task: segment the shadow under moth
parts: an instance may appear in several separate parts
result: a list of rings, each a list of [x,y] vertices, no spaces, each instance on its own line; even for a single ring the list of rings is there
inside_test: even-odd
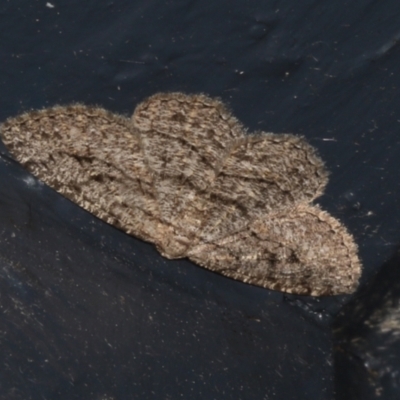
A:
[[[316,296],[352,293],[357,288],[361,267],[353,238],[340,222],[311,202],[324,192],[328,175],[322,161],[313,149],[303,138],[289,134],[259,133],[250,135],[220,101],[203,95],[187,95],[180,93],[159,93],[139,103],[130,119],[99,108],[82,105],[60,106],[26,113],[6,120],[0,127],[0,134],[9,151],[27,170],[57,191],[101,219],[134,236],[154,244],[162,255],[170,259],[186,257],[199,265],[234,279],[271,289],[291,293]]]

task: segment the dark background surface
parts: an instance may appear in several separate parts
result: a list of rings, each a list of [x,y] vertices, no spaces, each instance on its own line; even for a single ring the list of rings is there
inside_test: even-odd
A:
[[[99,105],[127,116],[142,99],[159,91],[203,92],[227,101],[235,115],[252,131],[288,132],[303,135],[318,149],[332,175],[325,194],[317,202],[346,225],[359,245],[363,268],[360,289],[355,295],[317,298],[288,295],[242,284],[205,270],[185,260],[171,262],[162,258],[153,246],[126,235],[90,215],[32,177],[8,157],[0,142],[0,390],[3,399],[178,399],[400,399],[400,315],[399,306],[400,185],[399,176],[400,140],[398,132],[400,123],[400,6],[397,1],[224,1],[220,0],[186,1],[69,1],[4,0],[0,6],[0,121],[29,109],[76,102]]]

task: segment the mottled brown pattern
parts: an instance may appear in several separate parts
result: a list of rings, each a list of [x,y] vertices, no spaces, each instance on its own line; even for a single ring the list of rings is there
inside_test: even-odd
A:
[[[62,194],[105,221],[135,236],[155,244],[166,258],[189,258],[198,264],[232,278],[271,289],[300,294],[325,295],[351,293],[357,286],[361,268],[353,238],[336,219],[312,204],[313,200],[322,194],[327,182],[327,173],[321,160],[310,145],[302,137],[286,134],[260,133],[249,135],[221,102],[203,95],[187,95],[180,93],[159,93],[138,105],[131,119],[113,114],[103,109],[78,105],[33,111],[5,121],[0,128],[2,139],[14,157],[32,173]]]

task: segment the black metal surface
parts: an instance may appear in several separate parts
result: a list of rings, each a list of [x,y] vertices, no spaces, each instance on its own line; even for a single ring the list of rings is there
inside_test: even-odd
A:
[[[204,92],[227,101],[238,118],[252,130],[303,134],[319,151],[332,175],[326,193],[317,202],[343,222],[356,237],[364,267],[360,295],[317,299],[286,295],[242,284],[204,270],[187,261],[167,261],[152,246],[128,236],[103,223],[37,181],[9,158],[0,142],[0,354],[3,361],[0,371],[0,397],[10,399],[92,398],[96,399],[167,398],[216,399],[307,399],[360,398],[365,386],[351,384],[371,375],[365,351],[373,352],[380,378],[370,398],[394,398],[398,393],[397,380],[391,378],[400,365],[392,357],[389,372],[384,361],[396,348],[393,343],[380,353],[381,335],[369,335],[366,345],[355,348],[348,344],[355,336],[364,335],[357,330],[375,309],[382,309],[382,301],[373,302],[375,287],[366,285],[395,252],[400,242],[399,181],[399,82],[399,6],[394,0],[383,2],[257,1],[90,1],[84,2],[60,0],[50,2],[15,0],[0,4],[1,76],[0,121],[29,109],[76,102],[98,104],[116,112],[129,114],[142,98],[159,91]],[[348,303],[347,309],[336,320],[334,337],[331,326],[344,303]],[[367,312],[355,319],[361,304]]]

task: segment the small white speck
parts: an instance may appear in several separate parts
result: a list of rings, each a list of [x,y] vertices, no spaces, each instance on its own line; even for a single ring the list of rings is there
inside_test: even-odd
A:
[[[27,185],[32,187],[36,185],[36,180],[31,176],[26,176],[23,180]]]
[[[46,3],[46,7],[51,8],[55,8],[55,7],[52,3],[48,2]]]

